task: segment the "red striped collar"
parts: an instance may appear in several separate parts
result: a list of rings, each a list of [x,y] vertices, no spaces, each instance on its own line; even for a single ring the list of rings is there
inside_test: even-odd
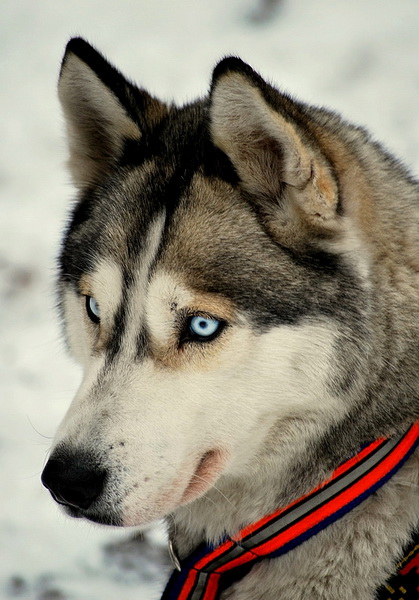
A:
[[[255,563],[265,558],[273,558],[281,556],[294,548],[346,514],[389,480],[412,454],[419,443],[419,420],[403,434],[396,437],[379,439],[365,447],[356,455],[339,466],[328,480],[287,506],[242,529],[237,535],[226,539],[217,546],[203,544],[178,565],[180,570],[174,571],[164,592],[161,600],[217,600],[221,592],[235,582],[244,577]]]

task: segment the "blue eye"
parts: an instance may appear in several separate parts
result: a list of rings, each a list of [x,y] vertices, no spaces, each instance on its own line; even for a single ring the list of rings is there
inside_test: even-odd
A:
[[[201,341],[208,341],[214,339],[217,334],[221,332],[223,323],[220,321],[214,318],[199,316],[195,316],[190,318],[188,323],[189,327],[189,332],[192,338],[193,339]]]
[[[95,323],[99,323],[100,321],[100,309],[98,304],[95,298],[91,296],[86,296],[86,311],[90,319]]]

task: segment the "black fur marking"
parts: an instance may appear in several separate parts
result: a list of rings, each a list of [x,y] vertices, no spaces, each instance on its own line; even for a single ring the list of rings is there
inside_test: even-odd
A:
[[[86,190],[82,197],[76,205],[73,211],[71,226],[75,228],[87,221],[91,217],[92,213],[92,194],[91,190]]]
[[[221,60],[216,66],[213,71],[211,87],[211,94],[219,79],[223,76],[230,73],[240,73],[252,80],[257,87],[266,87],[266,82],[246,63],[238,57],[234,56],[229,56]]]
[[[82,274],[91,272],[100,248],[98,227],[93,224],[92,218],[95,214],[96,192],[92,190],[85,192],[73,211],[70,220],[63,242],[59,261],[60,265],[60,276],[63,282],[78,282]]]
[[[290,252],[283,253],[291,257],[294,264],[294,272],[299,274],[291,282],[280,268],[272,268],[272,263],[262,264],[256,260],[242,259],[234,254],[225,252],[207,261],[206,270],[206,283],[200,284],[206,292],[219,294],[232,299],[235,305],[244,312],[258,330],[262,332],[280,325],[292,325],[308,319],[318,322],[320,317],[335,319],[344,323],[350,320],[356,321],[360,327],[363,320],[362,295],[355,278],[337,261],[335,256],[324,253],[316,253],[297,258]]]
[[[206,176],[215,176],[233,185],[237,185],[239,178],[232,164],[227,156],[212,143],[209,133],[208,107],[206,102],[201,101],[181,108],[172,108],[168,114],[150,131],[146,131],[140,140],[126,140],[123,153],[119,163],[121,167],[134,167],[139,166],[147,160],[155,159],[176,169],[178,179],[177,185],[181,184],[185,187],[192,176],[198,169],[202,169]]]
[[[148,355],[149,349],[149,336],[148,332],[144,326],[143,326],[140,331],[137,338],[137,360],[142,361]]]
[[[114,316],[114,321],[112,330],[112,334],[107,346],[107,353],[106,357],[108,367],[111,362],[112,363],[115,358],[118,354],[121,348],[121,344],[125,329],[130,324],[127,320],[127,315],[126,304],[123,299]]]

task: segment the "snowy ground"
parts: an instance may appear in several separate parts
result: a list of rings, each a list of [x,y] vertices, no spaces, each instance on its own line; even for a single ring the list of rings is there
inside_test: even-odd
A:
[[[0,599],[13,598],[44,600],[132,600],[157,598],[166,572],[166,557],[160,534],[154,532],[143,543],[131,541],[132,532],[98,528],[62,517],[38,480],[54,431],[77,386],[79,372],[63,352],[54,306],[53,275],[59,237],[72,193],[64,167],[65,148],[62,123],[55,90],[59,62],[67,39],[74,34],[83,34],[107,54],[126,74],[163,98],[184,101],[206,91],[213,62],[227,53],[239,54],[269,78],[305,100],[334,107],[353,120],[364,124],[419,173],[419,120],[417,114],[419,83],[419,4],[417,0],[283,0],[271,9],[269,0],[67,0],[2,0],[0,26],[0,398]]]

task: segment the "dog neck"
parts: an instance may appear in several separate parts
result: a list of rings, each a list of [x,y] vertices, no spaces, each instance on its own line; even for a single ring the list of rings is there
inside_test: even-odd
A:
[[[381,438],[363,448],[353,457],[343,463],[333,472],[332,476],[308,493],[286,506],[242,529],[235,536],[227,537],[218,545],[203,543],[190,556],[184,557],[186,546],[190,546],[182,536],[177,536],[176,543],[181,543],[183,560],[178,559],[171,540],[171,553],[176,569],[163,596],[163,600],[179,598],[183,600],[216,600],[221,591],[248,573],[254,564],[266,558],[276,558],[289,552],[350,512],[389,480],[401,467],[413,453],[419,443],[419,423],[415,423],[405,434],[388,439]]]

